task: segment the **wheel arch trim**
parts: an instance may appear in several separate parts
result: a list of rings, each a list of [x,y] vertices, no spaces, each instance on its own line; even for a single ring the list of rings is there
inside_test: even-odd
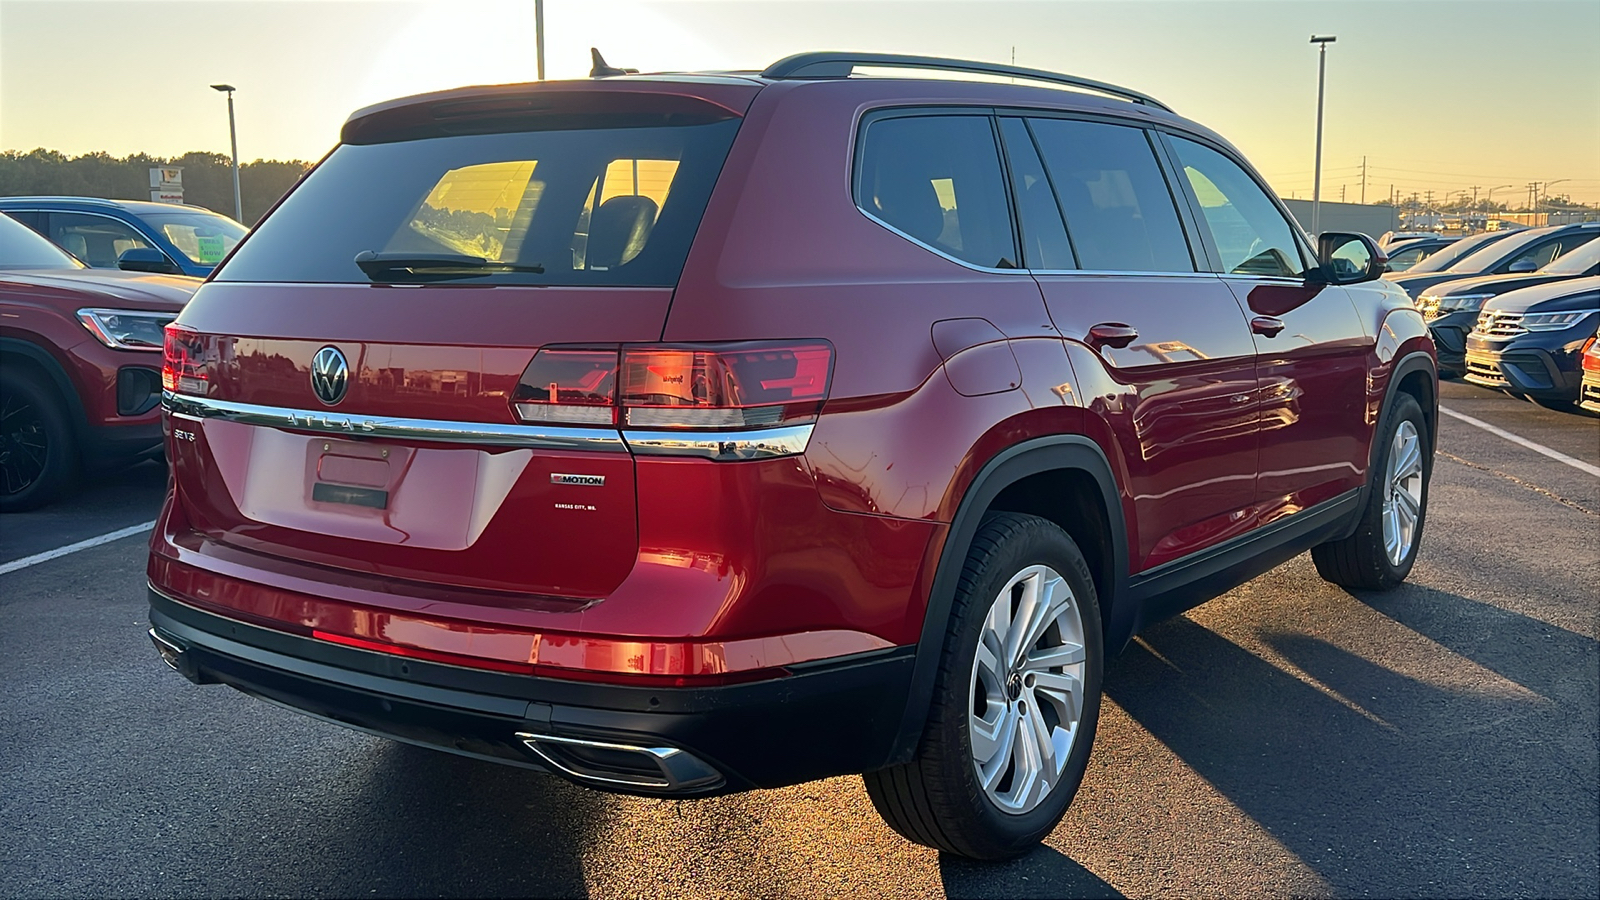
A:
[[[1127,607],[1128,557],[1126,530],[1117,482],[1105,451],[1092,439],[1079,435],[1052,435],[1024,441],[1000,451],[986,463],[968,486],[946,533],[928,596],[904,713],[887,764],[911,760],[922,735],[932,699],[954,594],[967,554],[985,512],[1004,489],[1028,477],[1052,471],[1068,470],[1083,472],[1096,480],[1111,528],[1111,598],[1101,598],[1102,622],[1107,635],[1106,648],[1117,646],[1130,636],[1136,610]]]
[[[50,383],[63,398],[74,433],[81,441],[88,427],[87,415],[77,388],[57,358],[36,343],[14,337],[0,336],[0,356],[20,356],[35,364],[45,374]]]

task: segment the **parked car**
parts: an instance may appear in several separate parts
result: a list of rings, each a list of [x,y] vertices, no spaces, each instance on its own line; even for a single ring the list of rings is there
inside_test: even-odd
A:
[[[1433,260],[1457,249],[1453,247],[1435,254],[1405,273],[1389,278],[1415,299],[1440,283],[1473,276],[1531,273],[1600,235],[1600,221],[1506,232],[1489,232],[1460,240],[1459,245],[1487,237],[1488,241],[1467,249],[1466,254],[1443,261],[1444,268]]]
[[[1591,241],[1532,273],[1491,275],[1446,282],[1431,288],[1418,299],[1417,306],[1427,321],[1437,348],[1440,374],[1457,374],[1463,372],[1466,335],[1475,326],[1479,311],[1487,301],[1498,295],[1523,288],[1573,278],[1600,275],[1600,241]]]
[[[84,468],[102,469],[161,454],[163,442],[160,421],[160,373],[163,327],[173,320],[200,282],[191,278],[92,269],[7,216],[0,213],[0,512],[22,511],[44,505],[68,488]]]
[[[1405,241],[1424,239],[1432,239],[1441,237],[1438,231],[1386,231],[1378,240],[1379,247],[1386,250]]]
[[[1458,238],[1436,236],[1397,241],[1383,249],[1388,256],[1388,272],[1404,272],[1428,257],[1458,241]]]
[[[1570,409],[1578,403],[1583,376],[1582,359],[1600,328],[1600,276],[1565,280],[1502,294],[1485,304],[1465,345],[1466,381],[1483,386],[1497,388],[1554,409]]]
[[[757,74],[670,74],[469,88],[397,100],[355,112],[334,149],[239,246],[167,331],[164,403],[174,481],[151,544],[151,638],[171,666],[198,683],[221,682],[337,723],[470,756],[544,769],[604,790],[689,798],[859,772],[882,816],[906,838],[971,858],[1021,854],[1056,827],[1083,777],[1096,726],[1104,661],[1143,626],[1206,600],[1308,549],[1322,577],[1349,587],[1388,589],[1407,577],[1423,531],[1437,408],[1433,345],[1410,299],[1382,278],[1383,255],[1366,235],[1324,233],[1314,248],[1260,177],[1225,140],[1134,90],[1054,73],[932,58],[818,53],[790,57]],[[855,66],[919,67],[1055,83],[850,77]]]
[[[1579,405],[1582,409],[1600,415],[1600,341],[1591,338],[1582,357],[1582,374]]]
[[[0,197],[0,212],[11,216],[95,268],[120,268],[133,271],[206,277],[248,230],[232,219],[198,206],[82,197],[39,197]]]

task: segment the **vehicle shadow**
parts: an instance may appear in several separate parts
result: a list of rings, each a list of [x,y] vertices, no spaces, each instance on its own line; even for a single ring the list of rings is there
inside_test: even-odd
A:
[[[339,826],[355,833],[327,838],[329,847],[363,848],[364,860],[351,859],[347,874],[332,883],[319,880],[316,891],[334,896],[587,897],[582,855],[607,815],[604,795],[573,786],[553,776],[394,742],[385,742],[376,749],[363,783],[350,794],[351,810],[360,814],[339,820]]]
[[[1594,679],[1574,678],[1575,672],[1593,675],[1600,670],[1600,643],[1596,639],[1505,609],[1421,585],[1407,584],[1398,590],[1382,593],[1350,592],[1357,601],[1486,668],[1551,700],[1586,696],[1592,699],[1595,689]]]
[[[1120,898],[1124,895],[1080,864],[1053,848],[1042,845],[1020,858],[1002,863],[976,862],[941,853],[939,863],[941,880],[946,897],[954,898]]]
[[[1490,896],[1550,895],[1593,896],[1599,887],[1594,827],[1597,801],[1592,743],[1585,759],[1550,749],[1541,735],[1567,729],[1562,719],[1593,714],[1593,690],[1585,710],[1542,700],[1500,685],[1438,686],[1387,669],[1314,635],[1268,634],[1267,643],[1327,691],[1296,677],[1185,617],[1153,626],[1113,664],[1105,681],[1108,696],[1323,879],[1335,894]],[[1555,665],[1577,664],[1588,652],[1575,644],[1551,652],[1571,655]],[[1443,654],[1429,665],[1449,668],[1454,660]]]

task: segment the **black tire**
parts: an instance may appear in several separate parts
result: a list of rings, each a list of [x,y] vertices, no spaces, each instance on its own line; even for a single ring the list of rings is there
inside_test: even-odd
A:
[[[24,371],[12,371],[8,369],[0,374],[0,512],[18,512],[40,507],[54,500],[72,485],[77,476],[77,459],[69,421],[58,394],[34,374]]]
[[[895,831],[910,840],[951,854],[982,860],[999,860],[1023,854],[1041,841],[1059,824],[1080,785],[1093,743],[1100,704],[1103,646],[1097,595],[1085,559],[1072,539],[1059,527],[1039,517],[1000,512],[986,517],[975,536],[957,587],[927,723],[914,760],[863,775],[866,790],[878,812]],[[980,632],[992,603],[1013,576],[1031,565],[1047,565],[1062,576],[1077,602],[1084,637],[1083,696],[1076,736],[1057,781],[1033,810],[1018,814],[1003,811],[982,789],[974,767],[968,723],[972,694],[970,686]]]
[[[1342,540],[1328,542],[1312,548],[1311,555],[1319,575],[1329,582],[1348,588],[1371,590],[1389,590],[1403,582],[1414,565],[1426,523],[1428,488],[1431,478],[1433,448],[1421,407],[1411,395],[1398,392],[1375,439],[1379,442],[1369,479],[1368,496],[1360,522],[1354,533]],[[1410,543],[1399,564],[1392,563],[1385,548],[1382,517],[1387,488],[1389,458],[1393,448],[1394,437],[1402,422],[1410,422],[1418,434],[1422,460],[1422,489],[1421,506]]]

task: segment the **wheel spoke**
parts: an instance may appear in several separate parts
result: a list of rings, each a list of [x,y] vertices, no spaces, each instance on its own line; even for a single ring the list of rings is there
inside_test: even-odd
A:
[[[1420,514],[1420,504],[1417,498],[1408,490],[1402,487],[1396,494],[1396,506],[1405,518],[1408,524],[1416,521]]]
[[[1038,745],[1027,715],[1016,715],[1016,727],[1012,730],[1015,735],[1012,755],[1015,765],[1015,769],[1012,780],[1011,793],[1016,803],[1025,806],[1029,805],[1032,795],[1042,771],[1042,762]]]
[[[1036,705],[1040,702],[1039,697],[1057,707],[1063,727],[1076,723],[1081,713],[1082,683],[1077,677],[1063,673],[1042,673],[1035,676],[1034,691]]]
[[[1053,776],[1059,769],[1051,734],[1052,730],[1035,704],[1030,709],[1028,715],[1024,717],[1029,726],[1030,733],[1036,748],[1036,757],[1039,761],[1042,775]]]
[[[1062,666],[1080,663],[1085,660],[1085,651],[1081,644],[1066,643],[1061,645],[1031,652],[1024,658],[1021,668],[1025,672],[1038,672]]]
[[[1027,654],[1039,641],[1059,613],[1061,604],[1070,596],[1062,579],[1052,573],[1052,577],[1047,578],[1042,574],[1036,574],[1027,580],[1017,618],[1013,624],[1011,633],[1007,635],[1007,659],[1016,667],[1023,665]]]
[[[993,759],[1000,747],[1003,730],[1007,724],[1009,705],[997,705],[994,721],[987,721],[975,715],[969,715],[969,725],[971,736],[971,743],[974,760],[981,765]]]
[[[992,756],[978,764],[980,782],[984,789],[991,792],[1007,770],[1015,755],[1016,738],[1018,730],[1017,716],[1013,713],[1011,705],[1006,705],[1002,710],[998,724],[998,740]]]
[[[1421,471],[1421,456],[1419,442],[1415,440],[1411,440],[1404,445],[1401,457],[1397,465],[1395,478],[1397,482],[1404,481]]]

